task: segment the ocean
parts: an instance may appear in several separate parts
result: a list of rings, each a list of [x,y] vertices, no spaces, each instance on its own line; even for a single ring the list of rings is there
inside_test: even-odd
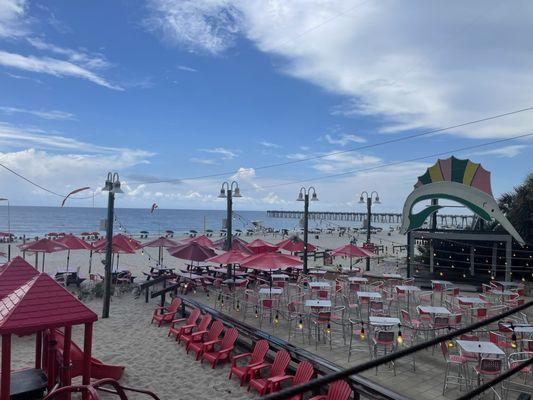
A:
[[[105,219],[108,211],[104,208],[58,207],[10,206],[9,227],[12,233],[18,236],[26,235],[28,237],[42,236],[50,232],[62,232],[78,234],[87,231],[98,231],[103,232],[101,221]],[[163,233],[167,230],[172,230],[178,235],[183,234],[192,229],[202,233],[204,228],[216,231],[220,230],[226,215],[224,210],[156,209],[152,215],[148,209],[118,208],[115,213],[116,219],[114,228],[115,232],[124,231],[131,234],[137,234],[141,231],[147,231],[152,235]],[[299,228],[299,219],[268,218],[266,211],[244,211],[234,210],[233,229],[245,230],[252,227],[252,221],[261,221],[262,226],[278,229],[284,228],[294,230]],[[320,227],[324,228],[341,226],[360,226],[362,223],[351,223],[343,221],[315,221],[309,220],[309,228]],[[0,231],[8,231],[8,219],[7,206],[0,205]]]

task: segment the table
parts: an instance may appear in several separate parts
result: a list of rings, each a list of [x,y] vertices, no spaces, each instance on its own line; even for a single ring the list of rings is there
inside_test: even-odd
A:
[[[461,297],[457,297],[457,301],[462,303],[471,305],[476,304],[484,304],[488,303],[484,300],[478,297],[465,297],[459,296]]]
[[[327,271],[323,270],[310,270],[309,273],[311,275],[323,275],[327,273]]]
[[[289,275],[285,274],[271,274],[271,278],[274,280],[284,280],[289,279]]]
[[[283,293],[283,289],[281,288],[261,288],[258,293],[261,295],[266,295],[264,294],[273,295],[280,295]]]
[[[308,283],[311,288],[330,288],[331,286],[332,285],[328,282],[324,281],[318,281],[316,282],[310,282]]]
[[[392,317],[388,317],[370,316],[369,319],[371,325],[376,326],[391,326],[400,325],[401,323],[400,319],[398,318]]]
[[[222,282],[229,285],[237,284],[240,284],[246,281],[246,279],[236,279],[230,278],[225,280]]]
[[[381,299],[382,297],[382,295],[378,292],[372,292],[358,291],[357,293],[356,291],[357,296],[360,300],[362,298],[375,299]],[[368,308],[368,314],[366,315],[370,315],[370,301],[369,301],[367,306]]]
[[[403,278],[402,275],[395,273],[383,273],[382,276],[385,279],[401,279]]]
[[[181,272],[177,274],[178,277],[190,280],[195,280],[202,279],[203,277],[203,276],[187,272]]]
[[[495,283],[505,288],[510,288],[508,287],[515,288],[516,288],[520,286],[520,284],[516,282],[508,281],[496,281]]]
[[[451,313],[448,309],[444,307],[428,306],[418,306],[418,309],[424,313],[430,314],[447,315],[451,315]]]
[[[435,291],[439,291],[440,293],[440,304],[442,304],[443,300],[444,290],[451,286],[453,286],[453,283],[449,281],[443,280],[431,280],[432,285],[432,289]],[[435,288],[437,285],[440,286],[440,290]]]
[[[476,354],[478,354],[478,363],[480,362],[482,354],[496,355],[500,356],[506,354],[500,348],[491,342],[483,341],[477,341],[457,340],[456,342],[459,347],[466,352]],[[478,386],[479,384],[479,376],[478,374]]]
[[[515,333],[533,333],[533,325],[517,324],[513,324],[513,328]],[[502,324],[506,327],[510,329],[511,329],[511,325],[509,324]]]
[[[331,307],[332,305],[331,300],[306,300],[304,304],[305,307]]]
[[[353,277],[349,277],[348,280],[350,282],[354,282],[367,283],[368,281],[368,279],[364,277],[352,276]]]

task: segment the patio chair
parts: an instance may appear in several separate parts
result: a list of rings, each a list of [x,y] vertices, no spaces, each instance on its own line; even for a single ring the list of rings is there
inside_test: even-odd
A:
[[[383,355],[394,351],[395,347],[395,332],[388,330],[377,330],[372,340],[372,348],[371,357],[377,360],[380,350],[382,351]],[[394,375],[395,377],[396,375],[395,361],[391,361],[393,369]],[[378,367],[376,365],[376,376],[378,371]]]
[[[495,377],[501,374],[503,361],[499,358],[481,358],[481,359],[478,365],[474,366],[474,371],[477,377],[479,382],[483,383],[487,376],[491,381]],[[490,388],[498,398],[502,398],[496,391],[494,386]]]
[[[210,363],[213,370],[219,362],[229,360],[230,354],[234,347],[239,334],[236,328],[231,328],[226,330],[223,339],[210,342],[203,342],[203,352],[202,357],[200,360],[202,363],[204,359],[205,360]],[[219,346],[218,350],[215,350],[215,347]]]
[[[261,299],[259,303],[260,304],[259,311],[259,324],[260,330],[263,323],[263,319],[265,318],[265,314],[269,316],[269,321],[272,321],[273,314],[279,312],[277,308],[278,306],[278,300],[275,298],[267,298],[265,299]]]
[[[305,341],[304,322],[302,314],[298,312],[296,302],[291,302],[287,304],[287,310],[288,332],[288,340],[290,341],[291,337],[292,329],[293,322],[296,322],[298,330],[301,332],[302,338],[302,343],[306,342]]]
[[[466,386],[468,381],[467,358],[461,355],[453,354],[449,354],[449,350],[446,342],[441,342],[440,345],[442,353],[446,362],[446,366],[442,394],[444,395],[449,384],[458,385],[461,389],[462,383]],[[452,367],[457,367],[457,375],[450,375],[450,371]]]
[[[195,323],[190,325],[184,325],[179,328],[179,332],[176,335],[176,340],[180,343],[182,339],[186,345],[191,340],[193,331],[207,332],[206,331],[212,319],[212,315],[208,314],[203,315],[203,316],[198,324]]]
[[[497,332],[491,331],[489,333],[489,341],[493,343],[505,351],[506,354],[513,350],[513,347],[511,338]]]
[[[264,359],[269,349],[269,344],[267,340],[258,340],[255,344],[252,352],[240,354],[232,357],[232,363],[229,374],[228,379],[230,379],[234,375],[238,377],[240,381],[240,386],[243,386],[246,380],[249,376],[249,372],[250,368],[260,364],[264,362]],[[245,358],[249,358],[248,363],[243,365],[238,365],[238,360],[244,360]]]
[[[532,358],[533,354],[525,351],[523,352],[518,352],[510,354],[508,358],[508,369],[512,369],[516,367],[520,364]],[[532,374],[533,368],[530,364],[529,366],[525,367],[520,370],[524,377],[524,384],[527,384],[527,376]]]
[[[328,388],[328,391],[326,395],[320,395],[312,397],[308,400],[348,400],[352,392],[352,390],[349,384],[342,380],[340,381],[336,381],[330,384]]]
[[[283,382],[291,382],[291,386],[295,386],[303,384],[311,380],[311,379],[314,374],[314,370],[313,365],[307,361],[303,361],[298,364],[295,375],[288,375],[272,377],[268,379],[269,383],[269,388],[270,392],[275,392],[279,390]],[[302,400],[303,396],[303,392],[287,399],[288,400]]]
[[[315,331],[315,349],[318,349],[318,342],[320,341],[321,333],[323,333],[324,343],[326,343],[326,337],[329,336],[329,340],[330,350],[332,347],[331,322],[331,312],[319,312],[316,314],[312,314],[310,318],[309,331],[309,336],[311,336],[311,325],[314,325]]]
[[[177,336],[180,332],[181,327],[176,326],[177,324],[190,325],[194,325],[199,317],[200,317],[201,312],[199,308],[194,308],[191,312],[187,318],[183,318],[172,320],[167,336],[169,337],[172,335],[176,336],[176,340],[177,340]]]
[[[159,328],[162,323],[171,323],[175,317],[176,313],[179,311],[182,301],[180,298],[174,298],[169,306],[161,307],[156,308],[153,313],[151,324],[156,321]]]
[[[250,379],[248,387],[248,392],[251,389],[258,391],[259,395],[262,396],[267,393],[270,388],[269,379],[285,375],[285,371],[290,361],[290,354],[285,350],[279,350],[275,355],[274,359],[272,364],[266,362],[250,368]],[[268,376],[264,377],[260,377],[260,372],[266,368],[269,368]]]
[[[192,350],[196,355],[196,360],[199,360],[202,355],[203,351],[203,344],[209,342],[213,342],[219,339],[219,337],[222,332],[224,328],[223,323],[219,320],[215,320],[207,331],[208,332],[200,332],[202,331],[193,332],[191,336],[191,340],[187,344],[186,350],[188,354]]]
[[[250,311],[255,315],[258,308],[259,299],[255,291],[250,289],[247,289],[244,294],[244,299],[241,305],[243,316],[243,321],[245,321]],[[257,313],[258,315],[258,310]]]

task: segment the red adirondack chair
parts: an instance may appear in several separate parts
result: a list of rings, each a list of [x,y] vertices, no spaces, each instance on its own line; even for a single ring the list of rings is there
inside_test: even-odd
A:
[[[237,355],[232,358],[232,363],[228,379],[231,379],[232,375],[236,375],[240,380],[240,386],[242,386],[248,377],[250,368],[254,366],[258,365],[264,362],[264,359],[269,348],[269,344],[267,340],[259,340],[255,345],[252,353],[245,353]],[[236,364],[239,360],[250,357],[250,361],[246,364],[240,366]]]
[[[199,360],[203,353],[203,344],[208,342],[212,342],[218,339],[224,328],[223,323],[219,320],[215,320],[207,332],[202,332],[198,331],[192,333],[191,338],[186,347],[187,353],[191,350],[196,353],[196,360]]]
[[[336,381],[329,385],[328,391],[326,395],[314,396],[308,400],[348,400],[348,399],[352,392],[352,390],[348,383],[342,381]]]
[[[161,307],[156,308],[153,313],[153,318],[152,316],[151,324],[156,320],[159,328],[163,322],[168,323],[172,322],[181,305],[182,301],[180,298],[175,298],[169,306]]]
[[[270,387],[270,391],[273,392],[279,390],[282,382],[291,381],[293,387],[307,382],[311,379],[314,373],[314,369],[312,364],[307,361],[303,361],[298,364],[295,375],[288,375],[273,377],[268,379]],[[302,400],[303,396],[303,392],[290,398],[289,400]]]
[[[281,350],[276,353],[273,363],[263,363],[250,368],[250,379],[248,388],[248,392],[252,388],[258,391],[261,396],[265,394],[269,389],[270,384],[269,379],[285,375],[285,371],[290,361],[290,354],[285,350]],[[269,376],[264,378],[262,378],[259,374],[261,370],[270,367]]]
[[[194,325],[199,317],[201,313],[200,309],[196,308],[197,309],[193,309],[187,318],[183,318],[172,320],[172,322],[167,336],[169,337],[173,334],[178,340],[178,334],[180,333],[181,327],[176,327],[176,324],[181,323],[185,325]]]
[[[209,314],[205,314],[200,321],[200,323],[187,330],[179,335],[179,342],[183,341],[187,347],[189,342],[192,340],[192,335],[195,333],[202,332],[202,334],[207,332],[207,329],[212,320],[212,316]],[[183,325],[182,329],[185,327]]]
[[[229,360],[230,354],[233,349],[234,349],[235,343],[238,337],[238,330],[235,328],[231,328],[226,331],[222,340],[217,340],[213,342],[204,342],[204,350],[202,356],[201,363],[204,359],[210,363],[213,369],[215,368],[218,363],[222,361]],[[218,343],[219,349],[215,351],[215,347]]]

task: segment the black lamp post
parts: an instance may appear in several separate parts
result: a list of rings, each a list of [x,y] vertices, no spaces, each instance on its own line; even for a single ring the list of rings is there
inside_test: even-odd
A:
[[[311,186],[312,187],[307,188],[303,187],[301,188],[298,196],[297,201],[304,201],[304,245],[303,268],[303,274],[308,274],[307,258],[308,254],[308,228],[309,198],[309,194],[312,193],[311,197],[311,201],[318,201],[318,200],[315,188]]]
[[[104,293],[102,318],[108,318],[110,309],[111,288],[112,274],[112,247],[113,233],[114,211],[114,202],[116,193],[123,193],[120,182],[118,173],[113,173],[109,172],[103,190],[109,192],[108,197],[107,223],[106,230],[106,252],[105,265],[104,288]]]
[[[242,197],[237,181],[228,182],[226,181],[222,183],[222,184],[219,196],[217,197],[227,199],[226,233],[227,235],[225,240],[224,250],[230,251],[232,247],[232,205],[233,197],[237,198]],[[231,265],[228,265],[228,277],[231,273]]]
[[[380,204],[380,199],[378,194],[376,191],[372,191],[369,196],[367,191],[363,191],[360,196],[360,201],[358,202],[364,204],[366,199],[367,209],[367,226],[366,228],[367,232],[366,243],[370,245],[371,231],[371,218],[372,212],[371,210],[373,202],[373,196],[375,204]],[[366,271],[370,271],[370,257],[366,257]]]

